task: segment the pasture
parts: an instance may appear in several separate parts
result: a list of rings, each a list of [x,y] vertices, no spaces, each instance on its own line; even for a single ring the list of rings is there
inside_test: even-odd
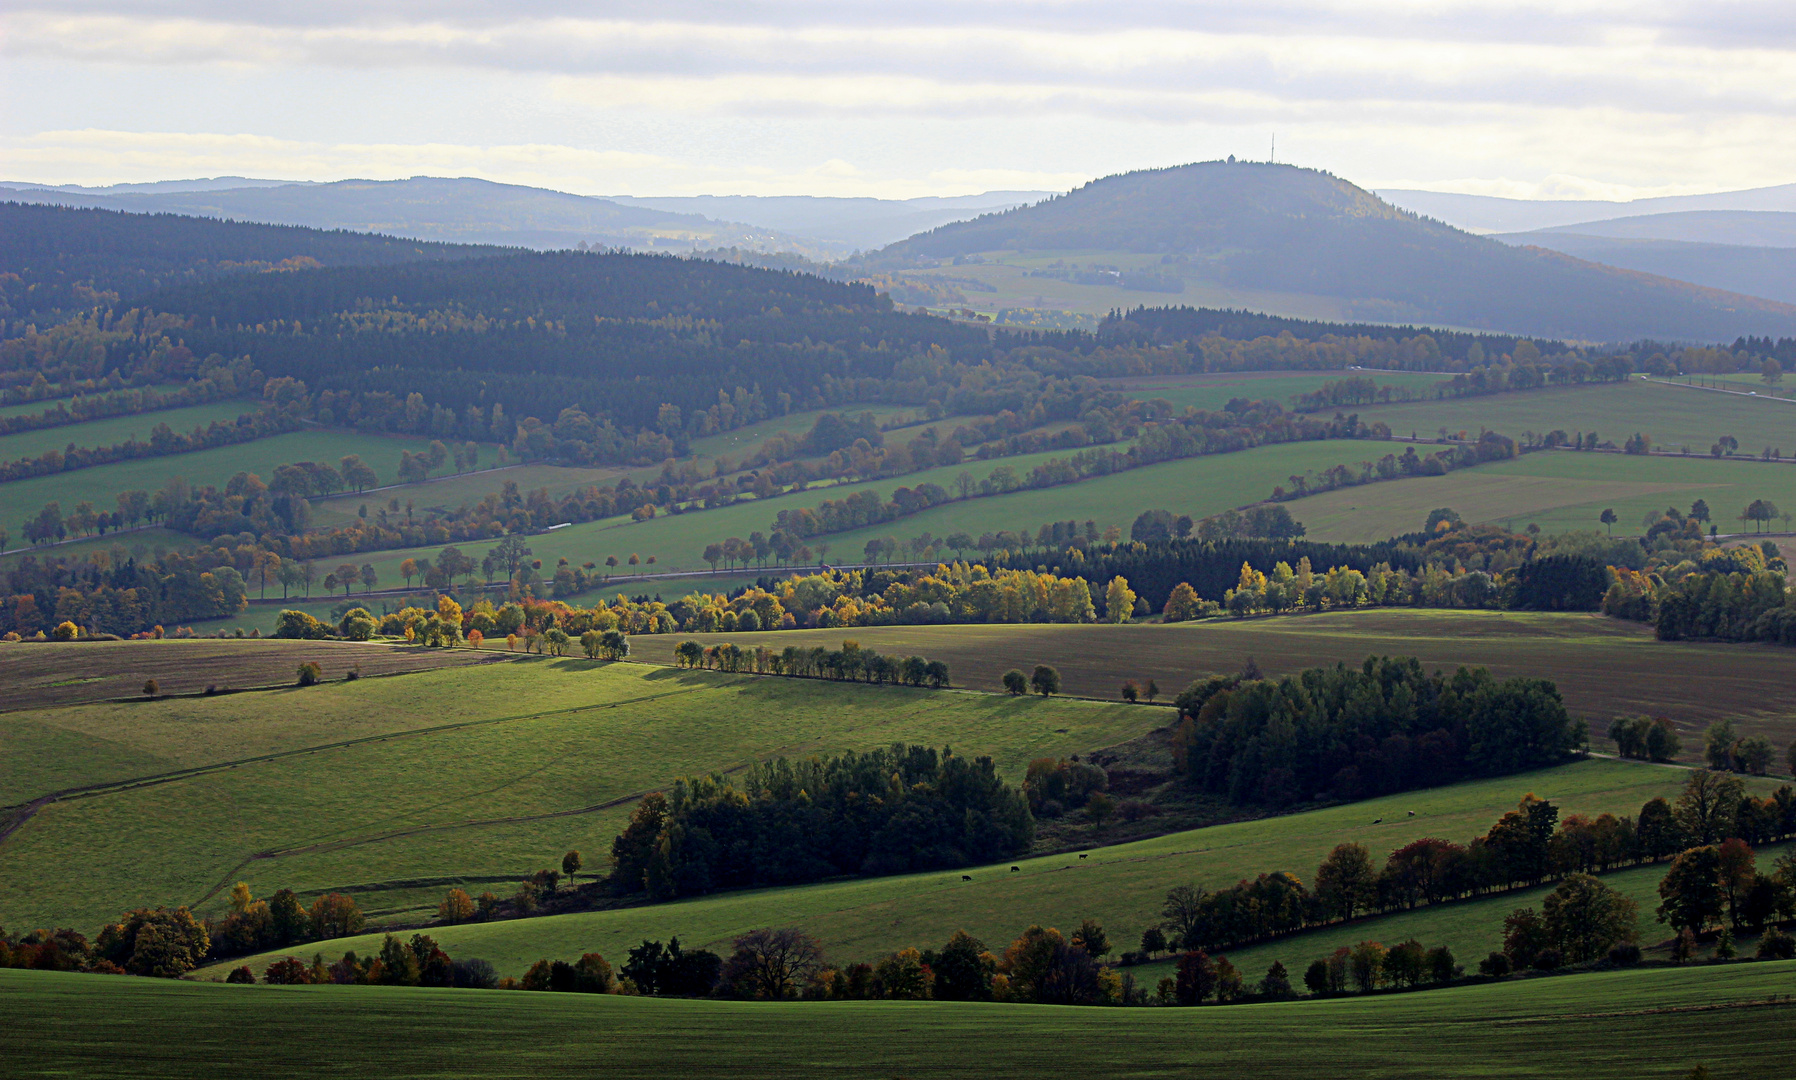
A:
[[[1496,523],[1519,532],[1534,523],[1549,533],[1604,529],[1599,519],[1603,509],[1614,509],[1619,517],[1616,535],[1640,535],[1646,513],[1657,515],[1669,506],[1687,513],[1696,499],[1705,500],[1721,533],[1751,531],[1753,526],[1737,517],[1753,499],[1767,498],[1782,508],[1796,510],[1796,461],[1775,462],[1560,451],[1544,451],[1434,477],[1412,477],[1327,492],[1286,503],[1292,515],[1305,524],[1309,538],[1337,542],[1368,542],[1418,530],[1433,507],[1450,507],[1471,523]]]
[[[997,691],[1004,671],[1047,663],[1058,667],[1066,693],[1116,701],[1123,680],[1156,680],[1166,701],[1198,674],[1238,671],[1249,657],[1272,675],[1339,662],[1357,665],[1369,655],[1417,656],[1429,671],[1484,665],[1499,677],[1530,676],[1554,680],[1571,711],[1591,722],[1594,745],[1602,749],[1609,719],[1628,714],[1669,715],[1682,731],[1687,759],[1699,754],[1699,732],[1715,719],[1730,718],[1746,733],[1768,735],[1780,748],[1796,738],[1796,705],[1786,691],[1796,677],[1796,651],[1774,645],[1655,641],[1650,627],[1594,615],[1422,609],[1367,610],[1167,624],[902,626],[634,638],[634,657],[671,663],[672,649],[687,636],[708,643],[728,640],[742,646],[837,646],[847,637],[884,654],[917,654],[948,662],[957,685]]]
[[[249,987],[15,970],[0,971],[0,1007],[32,1036],[8,1053],[8,1068],[19,1078],[68,1076],[235,1080],[246,1075],[473,1077],[553,1075],[588,1061],[609,1075],[757,1078],[906,1076],[923,1080],[980,1076],[1173,1078],[1243,1076],[1276,1080],[1308,1080],[1319,1075],[1416,1079],[1467,1075],[1534,1080],[1635,1080],[1685,1077],[1699,1063],[1720,1078],[1778,1075],[1796,1030],[1796,1008],[1786,1000],[1796,961],[1657,968],[1520,980],[1394,995],[1203,1009],[1111,1009],[931,1002],[750,1003],[376,987]]]
[[[1160,713],[1116,705],[724,675],[573,659],[530,658],[500,664],[251,694],[82,705],[0,714],[0,741],[43,751],[13,755],[4,802],[19,803],[62,789],[182,770],[205,769],[44,805],[0,846],[0,924],[97,926],[100,921],[139,904],[188,904],[215,913],[217,891],[242,878],[263,894],[285,886],[310,893],[355,886],[366,908],[392,907],[382,892],[429,886],[433,905],[447,880],[515,881],[575,848],[599,865],[637,797],[685,775],[735,770],[762,758],[869,749],[897,742],[951,745],[962,754],[991,754],[1007,778],[1019,780],[1030,758],[1083,752],[1135,738],[1164,720]],[[231,643],[248,652],[267,643]]]
[[[9,418],[25,415],[39,415],[59,405],[69,406],[76,399],[75,395],[4,405],[0,405],[0,417]],[[153,386],[160,393],[167,393],[179,390],[185,384],[175,383],[160,383]],[[103,396],[111,391],[99,390],[92,394],[83,396]]]
[[[557,498],[587,485],[610,486],[630,471],[619,468],[592,468],[536,464],[522,464],[472,473],[442,475],[419,483],[395,485],[384,490],[360,493],[351,492],[314,502],[312,520],[314,527],[344,526],[357,518],[359,508],[366,505],[371,516],[394,499],[399,501],[401,521],[406,504],[411,503],[417,516],[431,510],[448,511],[475,504],[490,494],[499,494],[506,483],[514,483],[524,495],[542,488]]]
[[[434,928],[431,932],[452,955],[482,956],[502,973],[520,975],[538,958],[574,958],[589,950],[617,958],[642,939],[677,935],[687,944],[721,949],[735,936],[762,925],[799,925],[820,939],[834,963],[872,960],[904,946],[937,947],[962,928],[999,950],[1033,922],[1069,932],[1086,916],[1099,919],[1118,948],[1132,948],[1145,927],[1158,922],[1165,892],[1183,883],[1218,889],[1265,872],[1287,870],[1309,884],[1322,858],[1340,842],[1366,843],[1376,858],[1424,836],[1463,842],[1483,833],[1528,792],[1557,803],[1562,814],[1634,813],[1652,796],[1676,796],[1688,773],[1679,769],[1592,759],[1536,772],[1412,792],[1312,811],[1224,824],[1092,849],[1086,858],[1062,853],[967,869],[742,891],[646,906]],[[379,949],[378,934],[323,943],[333,958],[345,949]],[[203,976],[223,979],[229,966],[214,965]],[[254,961],[260,967],[285,954],[269,953]],[[302,946],[308,957],[321,946]],[[1105,839],[1093,830],[1093,845]]]
[[[1261,501],[1293,474],[1325,469],[1346,458],[1357,460],[1383,444],[1330,440],[1269,445],[1239,452],[1174,460],[1052,488],[1016,491],[1002,495],[951,502],[896,520],[815,539],[830,543],[832,555],[841,562],[859,561],[866,541],[886,537],[906,539],[928,532],[938,539],[962,530],[976,539],[984,532],[1027,529],[1032,535],[1043,524],[1059,520],[1094,521],[1101,527],[1118,525],[1127,539],[1130,525],[1143,510],[1161,509],[1198,518]]]
[[[242,414],[255,412],[260,403],[252,399],[242,398],[104,419],[0,436],[0,462],[11,462],[23,458],[34,458],[50,450],[62,451],[71,444],[81,448],[107,447],[133,439],[148,441],[152,431],[158,424],[165,423],[177,434],[187,435],[196,427],[206,427],[214,421],[234,422]]]
[[[1796,407],[1789,402],[1710,392],[1645,380],[1637,376],[1625,382],[1563,387],[1385,406],[1364,406],[1357,409],[1363,421],[1382,420],[1390,425],[1394,434],[1433,438],[1442,426],[1450,432],[1466,431],[1473,439],[1485,428],[1519,440],[1526,431],[1542,435],[1559,428],[1570,434],[1594,431],[1619,446],[1634,432],[1647,434],[1656,448],[1676,451],[1687,445],[1692,453],[1705,455],[1720,436],[1731,434],[1738,439],[1741,453],[1757,456],[1764,447],[1780,447],[1787,453],[1796,452]]]
[[[627,571],[630,554],[641,556],[640,570],[691,571],[710,569],[701,557],[706,545],[733,536],[746,538],[755,531],[770,533],[779,510],[812,507],[827,499],[842,499],[861,491],[875,491],[888,500],[894,488],[932,482],[948,488],[963,471],[981,480],[999,465],[1007,465],[1022,474],[1053,457],[1066,457],[1065,452],[1047,452],[931,469],[877,481],[820,485],[765,501],[748,498],[727,507],[659,516],[639,523],[624,514],[527,537],[534,557],[542,560],[548,575],[561,557],[577,565],[589,562],[601,565],[614,554]],[[986,504],[1016,505],[1013,501],[1031,495],[1065,498],[1066,488],[1042,492],[1022,492],[955,503],[866,532],[883,536],[895,531],[907,537],[929,527],[911,523],[957,506],[980,506],[979,512],[994,518],[1007,511]],[[354,561],[372,563],[384,588],[405,584],[397,569],[406,558],[436,558],[442,546],[363,553]],[[815,550],[826,544],[834,562],[861,562],[864,538],[852,533],[814,537],[808,542]],[[478,562],[494,541],[462,543],[458,547]],[[1045,516],[1025,522],[1014,517],[998,528],[1028,526],[1032,530],[1053,518]],[[502,472],[470,479],[495,491],[507,474]],[[1139,510],[1102,522],[1127,526]],[[1054,509],[1038,498],[1036,512],[1048,514]],[[1138,501],[1119,492],[1118,507]],[[358,500],[371,502],[393,491]],[[652,568],[645,562],[652,555],[658,561]],[[1085,481],[1080,489],[1100,481]]]
[[[401,452],[428,450],[429,438],[388,436],[333,429],[315,429],[271,436],[248,443],[165,456],[136,459],[0,484],[0,520],[17,536],[17,527],[49,501],[60,501],[65,513],[84,500],[101,510],[113,510],[117,493],[137,489],[154,492],[177,476],[192,485],[222,487],[236,472],[249,471],[268,481],[278,466],[301,461],[320,461],[335,466],[344,455],[357,454],[375,471],[383,484],[395,481]],[[490,446],[482,448],[482,463],[490,463],[496,450]]]
[[[1051,277],[1030,276],[1028,270],[1044,268],[1058,261],[1087,265],[1101,264],[1130,269],[1160,269],[1159,256],[1119,251],[1055,251],[1020,254],[1012,252],[984,253],[984,262],[906,271],[903,276],[926,281],[939,278],[979,280],[993,291],[967,291],[968,306],[983,313],[994,313],[1005,308],[1039,308],[1077,312],[1102,318],[1113,310],[1181,304],[1213,308],[1278,311],[1294,317],[1327,320],[1352,320],[1352,303],[1337,297],[1240,288],[1217,282],[1186,280],[1179,294],[1123,288],[1118,285],[1086,285]]]

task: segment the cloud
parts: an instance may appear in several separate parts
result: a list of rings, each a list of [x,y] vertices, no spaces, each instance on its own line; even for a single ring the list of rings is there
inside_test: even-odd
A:
[[[1560,192],[1661,191],[1786,180],[1796,167],[1787,132],[1796,115],[1796,4],[1679,0],[1273,0],[1245,5],[1236,0],[915,0],[900,5],[830,0],[611,0],[588,14],[557,0],[312,0],[14,0],[0,20],[0,53],[11,65],[9,131],[29,135],[33,116],[55,137],[14,147],[9,165],[93,177],[92,168],[249,171],[300,176],[335,167],[554,177],[588,191],[599,177],[748,193],[800,182],[838,191],[940,193],[956,177],[1037,177],[1029,186],[1261,146],[1274,129],[1288,154],[1369,182],[1406,175],[1412,184],[1485,184],[1548,198]],[[152,87],[210,81],[235,88],[215,103],[198,91],[141,126],[191,131],[263,131],[272,142],[205,143],[215,136],[181,135],[160,146],[132,146],[113,130],[94,143],[71,137],[124,103],[154,100]],[[338,119],[354,141],[307,122],[330,86],[346,82],[378,96]],[[452,108],[437,87],[466,88]]]

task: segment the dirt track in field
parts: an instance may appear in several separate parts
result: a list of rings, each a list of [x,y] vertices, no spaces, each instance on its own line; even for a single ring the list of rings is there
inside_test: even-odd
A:
[[[0,644],[0,712],[141,696],[145,680],[156,679],[161,695],[201,693],[210,685],[225,691],[293,683],[300,662],[319,662],[326,680],[338,680],[359,666],[362,675],[375,676],[505,660],[503,652],[360,643],[281,640],[199,639],[191,640]]]

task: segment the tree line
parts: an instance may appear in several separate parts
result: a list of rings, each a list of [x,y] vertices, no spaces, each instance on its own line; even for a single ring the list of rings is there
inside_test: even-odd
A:
[[[1583,749],[1586,726],[1569,716],[1552,681],[1519,677],[1498,681],[1484,668],[1460,669],[1452,675],[1426,674],[1417,659],[1368,657],[1362,665],[1313,668],[1273,680],[1252,671],[1197,680],[1177,696],[1181,719],[1173,737],[1174,765],[1200,789],[1237,803],[1283,807],[1328,793],[1338,798],[1354,799],[1448,782],[1461,777],[1502,775],[1561,762]]]

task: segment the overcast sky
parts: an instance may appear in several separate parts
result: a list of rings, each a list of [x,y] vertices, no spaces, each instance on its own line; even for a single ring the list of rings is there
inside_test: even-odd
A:
[[[1062,189],[1107,173],[1229,156],[1265,159],[1275,132],[1280,160],[1327,169],[1368,187],[1408,186],[1530,197],[1630,198],[1796,182],[1796,3],[1791,0],[1523,0],[1499,4],[1388,0],[1198,0],[1191,2],[988,0],[541,3],[530,0],[0,0],[0,178],[91,184],[230,174],[301,179],[467,175],[593,194],[950,195],[994,189]]]

